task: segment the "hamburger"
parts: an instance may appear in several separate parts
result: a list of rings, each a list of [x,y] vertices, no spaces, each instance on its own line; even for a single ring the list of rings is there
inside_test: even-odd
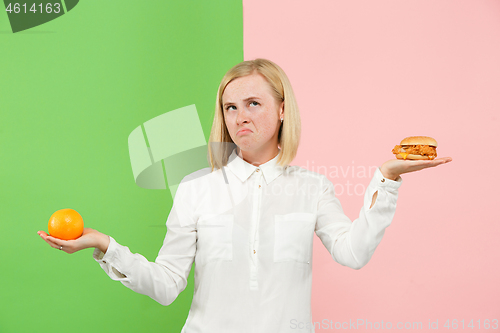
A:
[[[396,156],[397,159],[422,160],[431,160],[437,157],[437,151],[436,153],[437,144],[436,140],[430,137],[422,136],[411,136],[403,139],[400,144],[395,146],[392,151]]]

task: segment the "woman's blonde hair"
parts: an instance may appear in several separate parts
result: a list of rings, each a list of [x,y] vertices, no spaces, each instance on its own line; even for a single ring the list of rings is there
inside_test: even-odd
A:
[[[234,79],[257,73],[263,76],[269,84],[274,94],[274,96],[279,103],[284,102],[284,118],[279,130],[278,137],[278,141],[281,149],[279,154],[277,164],[283,167],[288,166],[295,157],[299,146],[301,129],[301,124],[299,111],[293,91],[288,78],[285,73],[278,65],[271,61],[266,59],[259,58],[254,60],[244,61],[234,66],[226,73],[221,82],[218,89],[213,123],[209,140],[208,151],[208,159],[212,168],[212,172],[215,168],[219,169],[227,164],[228,159],[235,145],[228,132],[224,117],[223,110],[222,96],[227,85]],[[220,144],[225,142],[229,144]]]

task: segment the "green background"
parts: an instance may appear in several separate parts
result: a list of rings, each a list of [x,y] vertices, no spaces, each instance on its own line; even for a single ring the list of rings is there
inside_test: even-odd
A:
[[[235,64],[243,60],[242,4],[240,0],[194,1],[80,1],[74,9],[53,21],[13,34],[6,12],[0,13],[0,190],[1,251],[2,255],[0,332],[51,332],[69,329],[73,332],[180,332],[188,313],[193,293],[193,270],[189,278],[188,286],[170,306],[165,307],[146,296],[135,293],[116,281],[112,281],[92,258],[92,248],[70,255],[52,248],[37,235],[37,230],[47,230],[48,217],[59,208],[74,208],[84,217],[85,225],[112,236],[120,243],[154,261],[165,237],[165,222],[172,206],[172,199],[168,190],[149,190],[138,187],[134,182],[126,140],[131,131],[148,120],[163,113],[195,103],[205,135],[208,140],[218,84],[226,71]]]

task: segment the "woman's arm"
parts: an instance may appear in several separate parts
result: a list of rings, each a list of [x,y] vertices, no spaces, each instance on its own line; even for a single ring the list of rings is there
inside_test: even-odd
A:
[[[188,223],[186,219],[181,220],[177,212],[179,208],[175,204],[167,220],[167,233],[163,244],[155,261],[151,262],[141,254],[131,252],[129,248],[118,243],[110,236],[109,248],[104,255],[97,247],[93,254],[94,258],[108,275],[112,279],[120,282],[128,288],[138,293],[146,295],[163,305],[170,305],[187,286],[187,281],[196,253],[196,230],[194,224]]]
[[[98,248],[94,252],[93,257],[101,266],[111,279],[118,281],[133,291],[146,295],[163,305],[170,305],[187,286],[187,281],[195,256],[197,235],[196,226],[191,213],[192,211],[185,201],[183,185],[178,187],[174,204],[166,222],[167,232],[163,244],[155,261],[151,262],[139,253],[132,253],[128,247],[119,244],[111,237],[106,253],[104,254]]]
[[[325,176],[323,184],[323,192],[318,204],[318,215],[316,227],[316,232],[334,259],[341,264],[355,269],[359,269],[368,263],[381,240],[387,227],[391,224],[395,212],[398,195],[398,189],[402,184],[401,174],[416,171],[450,162],[452,159],[448,157],[434,160],[420,160],[416,161],[404,160],[391,160],[384,163],[376,172],[365,192],[364,199],[364,204],[357,219],[352,222],[343,212],[340,202],[335,195],[333,184]]]
[[[335,194],[333,183],[324,176],[323,181],[323,189],[318,204],[316,228],[316,233],[330,253],[336,262],[354,269],[359,269],[368,263],[384,234],[385,230],[390,224],[395,213],[398,190],[402,183],[401,177],[396,181],[385,178],[378,168],[364,194],[364,203],[358,218],[352,222],[344,213],[341,204]]]

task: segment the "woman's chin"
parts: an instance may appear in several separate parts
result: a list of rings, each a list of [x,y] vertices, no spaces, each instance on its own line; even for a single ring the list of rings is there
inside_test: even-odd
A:
[[[252,142],[249,140],[242,139],[244,140],[239,139],[236,143],[240,150],[245,151],[251,151],[256,149],[256,145]]]

